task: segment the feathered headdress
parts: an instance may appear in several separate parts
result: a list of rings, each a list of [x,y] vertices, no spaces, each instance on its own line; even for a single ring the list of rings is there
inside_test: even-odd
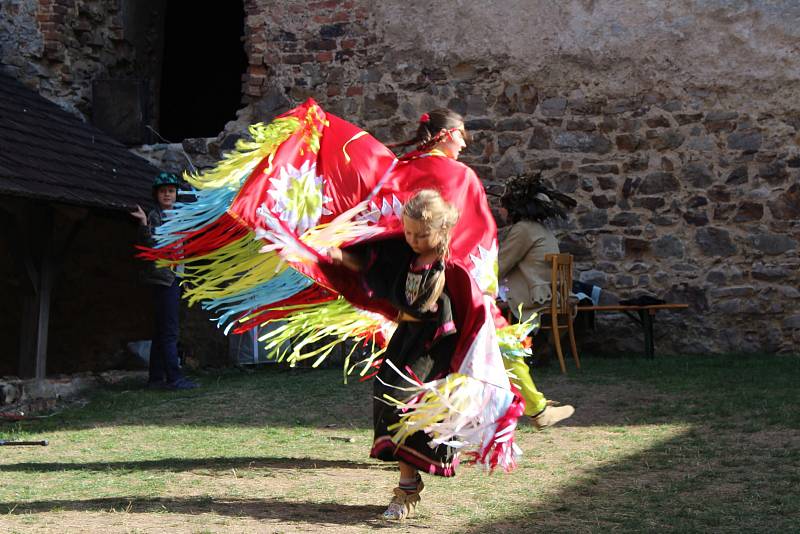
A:
[[[509,216],[514,223],[520,220],[530,220],[540,222],[553,218],[567,219],[567,211],[577,205],[576,201],[570,197],[552,189],[544,185],[540,173],[531,175],[523,175],[511,178],[506,183],[505,189],[500,201],[502,206],[508,210]]]

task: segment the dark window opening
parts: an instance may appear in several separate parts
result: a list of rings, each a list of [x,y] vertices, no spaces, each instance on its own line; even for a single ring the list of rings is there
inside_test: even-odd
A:
[[[233,119],[242,102],[241,78],[247,67],[247,58],[243,48],[244,22],[243,0],[227,0],[223,2],[200,2],[185,0],[167,0],[165,19],[164,52],[159,111],[159,134],[173,143],[186,138],[217,136],[227,122]]]

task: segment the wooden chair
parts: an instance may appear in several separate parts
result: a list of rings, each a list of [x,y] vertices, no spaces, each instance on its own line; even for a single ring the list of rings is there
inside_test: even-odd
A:
[[[551,262],[551,291],[552,297],[550,303],[550,326],[543,321],[541,328],[552,330],[552,336],[562,373],[566,373],[566,367],[561,344],[560,335],[560,330],[567,329],[569,338],[571,351],[577,367],[580,370],[580,363],[574,333],[573,321],[574,313],[577,303],[570,300],[570,295],[572,286],[573,258],[571,254],[565,253],[558,254],[547,254],[544,259]]]

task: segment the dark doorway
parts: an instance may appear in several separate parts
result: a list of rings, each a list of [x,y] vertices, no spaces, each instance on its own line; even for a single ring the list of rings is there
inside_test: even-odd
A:
[[[187,138],[216,136],[221,132],[226,122],[235,119],[235,114],[241,103],[241,76],[246,71],[247,58],[243,48],[244,22],[245,13],[242,0],[227,0],[223,2],[201,2],[186,0],[167,0],[165,18],[164,52],[159,111],[159,134],[173,143]]]

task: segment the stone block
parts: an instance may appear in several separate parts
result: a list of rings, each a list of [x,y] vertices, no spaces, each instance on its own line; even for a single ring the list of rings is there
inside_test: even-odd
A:
[[[768,202],[767,205],[775,219],[789,221],[800,219],[800,183],[796,183],[791,186],[774,200]]]
[[[509,148],[516,145],[520,145],[522,140],[520,135],[515,133],[501,133],[497,135],[497,144],[500,154],[503,154]]]
[[[550,134],[544,127],[538,126],[534,128],[527,146],[530,149],[544,150],[550,148],[551,144]]]
[[[677,114],[673,114],[673,118],[676,120],[679,125],[685,125],[698,122],[703,118],[703,113],[679,113]]]
[[[553,176],[552,179],[558,191],[569,194],[574,193],[577,189],[579,181],[579,178],[577,174],[566,172],[560,172]]]
[[[750,222],[760,220],[763,218],[764,210],[764,206],[758,202],[740,202],[733,220],[735,222]]]
[[[631,98],[623,98],[614,100],[608,103],[603,109],[603,114],[619,114],[637,110],[640,106],[640,99],[633,97]]]
[[[591,249],[586,244],[585,240],[580,237],[572,235],[567,235],[559,240],[559,250],[564,253],[569,253],[573,255],[576,261],[593,259],[593,255]]]
[[[595,207],[601,209],[607,209],[616,205],[615,197],[611,195],[592,195],[591,200]]]
[[[569,110],[576,115],[600,115],[606,103],[605,99],[589,99],[581,98],[579,99],[569,100],[568,103]]]
[[[636,154],[626,159],[622,165],[622,169],[623,173],[640,172],[646,171],[649,167],[649,159],[646,154]]]
[[[665,235],[655,241],[653,245],[653,253],[655,257],[664,259],[669,258],[673,258],[682,259],[684,256],[684,248],[683,241],[678,237],[671,235]]]
[[[706,226],[709,222],[708,214],[704,211],[686,211],[682,216],[685,221],[689,224],[696,226]]]
[[[720,111],[713,111],[708,113],[703,121],[704,126],[709,133],[728,132],[735,130],[736,126],[736,120],[738,117],[738,113],[734,112]]]
[[[737,251],[728,231],[722,228],[714,227],[702,227],[697,230],[695,240],[700,249],[701,254],[708,256],[729,256],[734,255]]]
[[[791,270],[781,266],[770,265],[766,265],[762,263],[756,263],[751,270],[751,275],[753,279],[772,282],[786,279],[793,274]]]
[[[501,132],[506,131],[520,131],[528,129],[531,126],[529,121],[523,118],[519,117],[511,117],[513,118],[502,119],[497,122],[496,129]]]
[[[597,163],[593,164],[583,165],[579,167],[579,171],[586,173],[599,174],[619,174],[619,168],[617,164],[610,164]]]
[[[650,140],[650,145],[653,149],[661,151],[666,150],[674,150],[681,146],[684,143],[685,137],[679,130],[668,130],[648,137]]]
[[[707,192],[709,199],[715,202],[729,202],[731,198],[730,192],[728,188],[722,185],[716,185],[711,187]]]
[[[775,162],[763,165],[759,165],[757,177],[767,182],[772,185],[778,185],[785,181],[788,175],[784,162],[777,161]]]
[[[724,284],[726,280],[725,274],[721,271],[709,271],[706,276],[706,281],[712,284],[719,285]]]
[[[696,151],[701,152],[708,152],[712,151],[716,149],[716,143],[713,138],[707,136],[691,137],[686,145],[687,149]]]
[[[651,265],[644,263],[640,261],[636,261],[631,263],[626,263],[624,266],[624,270],[629,273],[634,274],[639,274],[649,272]]]
[[[729,185],[740,185],[749,182],[749,172],[747,166],[738,166],[730,172],[727,178],[725,183]]]
[[[732,286],[728,287],[713,288],[708,291],[708,295],[714,298],[731,298],[736,297],[740,298],[753,296],[756,292],[754,286]]]
[[[481,95],[468,95],[466,98],[466,102],[467,106],[466,110],[467,116],[482,116],[487,114],[488,110],[486,99]]]
[[[647,175],[643,180],[637,191],[639,194],[648,195],[660,194],[679,191],[680,187],[680,183],[673,174],[665,172],[655,172]]]
[[[598,128],[601,132],[606,133],[612,132],[618,128],[618,124],[617,120],[613,117],[609,117],[605,116],[607,117],[603,117],[598,125]]]
[[[473,119],[465,121],[465,127],[468,131],[481,130],[493,130],[495,127],[495,123],[490,119],[484,118],[479,119]]]
[[[504,179],[522,174],[525,168],[525,166],[515,149],[511,149],[506,152],[495,167],[495,175],[497,179]]]
[[[638,225],[642,222],[639,214],[632,212],[622,212],[617,214],[611,219],[610,224],[614,226],[624,227],[628,227]]]
[[[614,235],[606,235],[601,236],[599,241],[600,249],[599,257],[606,260],[622,260],[625,256],[624,241],[622,237]]]
[[[756,130],[743,130],[731,133],[728,137],[727,142],[728,148],[732,150],[738,150],[749,153],[756,152],[760,149],[762,142],[762,135],[760,131]]]
[[[769,255],[779,255],[789,251],[797,249],[797,242],[786,235],[761,233],[755,233],[750,236],[749,241],[754,248],[763,253]]]
[[[567,99],[559,97],[555,98],[550,98],[542,100],[539,105],[539,109],[542,115],[550,117],[563,115],[567,104]]]
[[[364,115],[367,120],[386,119],[392,117],[395,113],[398,107],[398,97],[396,93],[380,93],[374,96],[366,96],[364,99]]]
[[[321,26],[319,32],[320,36],[324,39],[334,39],[345,35],[350,24],[344,23],[338,23],[334,24],[325,25]]]
[[[682,169],[682,178],[696,188],[704,189],[711,185],[713,181],[713,174],[705,164],[697,162],[693,162],[685,165]]]
[[[634,287],[634,277],[626,274],[622,274],[615,277],[614,284],[616,288],[625,289]]]
[[[204,138],[187,138],[182,141],[183,150],[191,154],[208,154],[208,140]]]
[[[665,116],[661,115],[661,116],[652,117],[647,119],[645,119],[645,123],[648,127],[653,128],[666,128],[671,126],[670,121]]]
[[[603,154],[607,153],[612,149],[612,144],[604,135],[591,133],[581,132],[560,131],[555,134],[553,142],[555,148],[560,151],[565,152],[583,152]]]
[[[607,277],[605,273],[601,271],[594,269],[589,269],[591,270],[584,271],[580,273],[579,280],[583,282],[591,285],[595,285],[602,288],[606,286]]]
[[[618,150],[632,152],[640,149],[642,145],[642,140],[638,136],[631,134],[624,134],[616,136],[615,141]]]
[[[782,325],[784,328],[793,329],[800,329],[800,314],[794,315],[787,317],[783,320]]]
[[[625,237],[623,244],[627,257],[640,257],[651,250],[651,244],[649,240]]]
[[[566,122],[565,129],[569,131],[585,131],[587,132],[594,131],[598,128],[592,121],[584,119],[578,120],[569,120]]]
[[[704,312],[709,310],[707,295],[704,288],[685,283],[678,285],[674,285],[666,292],[662,298],[669,302],[680,302],[689,304],[691,310],[698,312]]]
[[[604,227],[608,222],[608,218],[606,210],[602,209],[592,210],[583,215],[579,216],[578,219],[579,226],[584,229],[595,229]]]
[[[617,183],[617,178],[613,176],[598,176],[597,179],[599,185],[602,190],[612,190],[616,189]]]
[[[731,111],[721,111],[717,110],[708,112],[704,120],[704,122],[732,121],[738,119],[739,115],[737,112]]]
[[[687,200],[686,207],[692,209],[708,205],[708,199],[704,196],[700,195],[696,195]]]
[[[558,168],[560,162],[559,158],[541,158],[533,161],[529,163],[530,168],[534,170],[549,170]]]

